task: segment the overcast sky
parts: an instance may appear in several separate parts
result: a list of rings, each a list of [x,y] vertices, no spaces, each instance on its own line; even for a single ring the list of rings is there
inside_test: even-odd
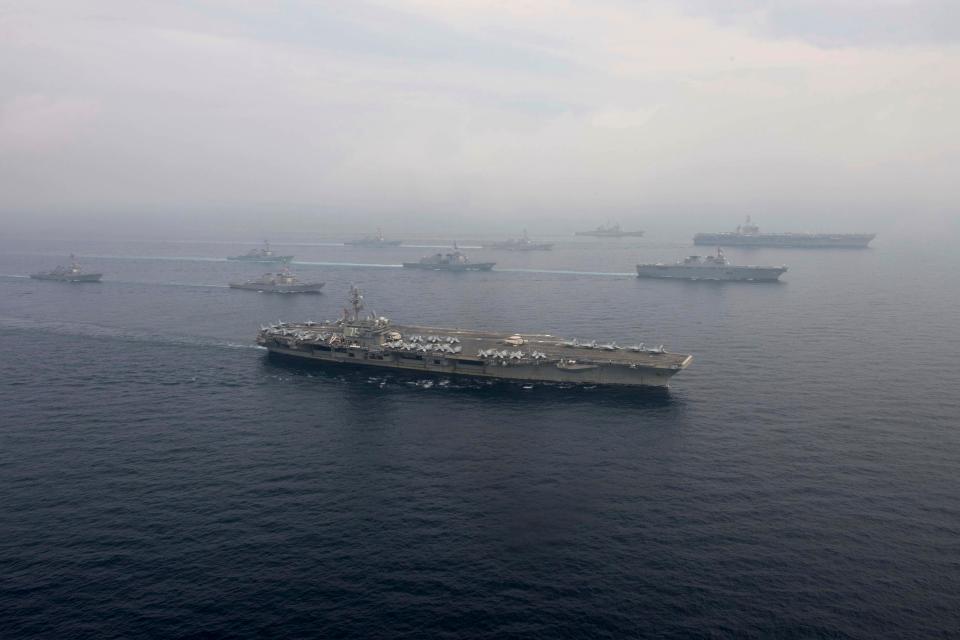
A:
[[[835,226],[840,215],[860,223],[872,216],[943,217],[955,215],[960,169],[960,3],[952,0],[685,0],[675,2],[596,0],[410,0],[384,1],[228,0],[0,0],[0,214],[10,219],[49,220],[242,219],[269,214],[278,226],[325,220],[337,225],[445,218],[458,221],[594,220],[699,214],[731,227],[747,212],[781,223],[799,215]]]

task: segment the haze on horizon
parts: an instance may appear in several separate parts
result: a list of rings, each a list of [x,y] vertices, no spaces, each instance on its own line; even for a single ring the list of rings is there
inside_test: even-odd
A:
[[[960,6],[948,0],[682,0],[677,2],[416,0],[336,2],[225,0],[159,3],[142,0],[16,0],[0,4],[0,212],[8,229],[74,228],[90,224],[149,229],[175,223],[202,228],[268,222],[280,230],[435,224],[516,226],[642,220],[657,216],[710,221],[713,230],[729,228],[749,212],[761,217],[771,231],[806,223],[832,229],[924,222],[955,224],[956,178],[960,162]]]

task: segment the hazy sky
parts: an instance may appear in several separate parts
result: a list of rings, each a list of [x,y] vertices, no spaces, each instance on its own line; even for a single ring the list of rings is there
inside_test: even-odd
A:
[[[873,215],[935,217],[955,215],[960,168],[960,3],[952,0],[686,0],[676,2],[596,0],[399,0],[395,1],[189,0],[0,0],[0,215],[23,220],[143,219],[166,215],[198,220],[271,213],[279,225],[318,220],[340,225],[448,216],[458,221],[635,218],[696,213],[733,226],[745,212],[781,222],[799,214],[840,227],[843,215],[858,223]]]

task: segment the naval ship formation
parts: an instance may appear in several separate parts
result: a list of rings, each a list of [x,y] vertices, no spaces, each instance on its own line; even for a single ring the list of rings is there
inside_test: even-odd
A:
[[[260,328],[256,341],[273,355],[311,362],[356,365],[381,369],[515,381],[666,387],[671,377],[690,365],[693,356],[668,352],[663,346],[648,348],[643,343],[623,348],[615,343],[599,344],[595,341],[563,340],[547,335],[497,333],[435,327],[394,325],[389,319],[371,314],[363,317],[363,299],[358,288],[351,287],[350,306],[338,321],[326,322],[282,323]]]
[[[734,232],[706,233],[699,233],[694,236],[694,245],[783,247],[800,248],[866,248],[876,235],[868,233],[846,234],[802,233],[761,233],[758,226],[748,216],[745,223],[738,226]]]

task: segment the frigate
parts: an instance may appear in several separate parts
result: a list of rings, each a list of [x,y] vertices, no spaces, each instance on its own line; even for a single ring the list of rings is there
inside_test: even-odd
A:
[[[245,254],[234,256],[228,256],[228,260],[264,263],[283,263],[292,261],[295,256],[289,255],[277,255],[271,249],[268,241],[264,241],[264,247],[251,250]]]
[[[586,231],[578,231],[573,235],[580,236],[607,237],[612,237],[616,238],[623,237],[639,237],[644,235],[644,231],[624,231],[619,224],[614,224],[610,225],[601,225],[592,230]]]
[[[504,241],[488,243],[482,246],[487,249],[518,251],[551,250],[554,247],[552,243],[539,242],[531,241],[525,229],[523,235],[520,239],[512,239]]]
[[[604,385],[665,387],[673,376],[690,365],[693,356],[669,352],[663,346],[649,347],[641,343],[625,347],[612,342],[600,344],[596,341],[564,340],[545,334],[502,333],[412,325],[395,325],[387,318],[374,313],[363,315],[363,298],[357,287],[351,287],[349,305],[338,320],[323,322],[278,323],[260,328],[256,341],[274,356],[324,364],[362,366],[374,369],[523,382],[541,382]]]
[[[450,271],[490,271],[496,262],[484,262],[476,263],[469,260],[465,254],[459,251],[455,243],[453,252],[439,253],[421,258],[418,262],[403,262],[402,267],[407,268]]]
[[[348,246],[377,247],[387,247],[398,246],[401,244],[402,240],[389,240],[385,238],[381,230],[378,227],[376,236],[366,236],[360,239],[345,242],[344,244]]]
[[[30,274],[30,278],[41,280],[48,280],[66,282],[79,283],[100,282],[102,278],[102,273],[87,273],[82,270],[75,256],[71,253],[70,258],[70,267],[65,267],[59,265],[50,271],[36,273]]]
[[[758,226],[747,216],[745,223],[737,227],[735,231],[715,233],[699,233],[694,236],[694,245],[775,247],[808,248],[866,248],[877,235],[872,233],[846,233],[842,234],[793,232],[783,233],[761,233]]]
[[[252,290],[259,292],[292,294],[293,293],[320,293],[325,283],[303,283],[285,266],[278,274],[267,273],[260,278],[240,283],[229,283],[230,288]]]
[[[672,264],[656,263],[639,264],[636,266],[638,277],[653,278],[668,278],[698,280],[737,281],[776,281],[789,268],[785,266],[768,266],[734,265],[728,261],[719,247],[716,254],[703,257],[694,255]]]

